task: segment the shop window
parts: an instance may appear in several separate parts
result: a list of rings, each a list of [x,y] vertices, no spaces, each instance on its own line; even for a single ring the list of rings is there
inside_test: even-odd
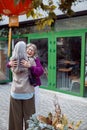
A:
[[[71,91],[77,93],[81,92],[80,91],[80,74],[81,58],[81,37],[61,37],[56,39],[57,43],[56,41],[57,45],[56,44],[57,48],[57,88],[62,90]]]
[[[30,40],[30,42],[35,44],[37,46],[38,54],[39,57],[42,65],[43,65],[44,71],[44,73],[41,77],[41,81],[43,86],[47,87],[48,85],[48,39],[47,38],[43,38],[41,39],[34,39]]]
[[[87,92],[87,32],[86,34],[86,49],[85,56],[86,54],[85,59],[85,84],[84,82],[85,86]]]
[[[6,68],[7,61],[8,63],[7,51],[8,47],[7,49],[7,41],[0,41],[0,83],[5,81],[8,80],[9,80],[9,70],[10,69]]]

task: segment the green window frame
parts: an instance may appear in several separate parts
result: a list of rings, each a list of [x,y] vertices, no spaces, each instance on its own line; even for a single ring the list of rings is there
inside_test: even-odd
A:
[[[47,87],[43,86],[40,87],[46,89],[47,89],[55,91],[57,91],[68,94],[79,96],[83,97],[84,95],[84,77],[85,79],[84,75],[85,71],[84,69],[85,63],[85,52],[84,54],[85,50],[85,34],[87,31],[87,29],[82,29],[78,30],[70,30],[55,32],[55,31],[40,33],[24,34],[20,36],[16,36],[20,38],[21,37],[26,37],[28,38],[28,42],[29,44],[30,40],[35,39],[40,39],[47,38],[48,40],[48,85]],[[81,78],[80,76],[81,82],[80,89],[80,93],[78,94],[71,92],[61,90],[57,90],[56,87],[56,82],[57,84],[56,77],[56,50],[57,52],[56,47],[56,38],[59,37],[77,37],[75,36],[80,36],[81,38]]]

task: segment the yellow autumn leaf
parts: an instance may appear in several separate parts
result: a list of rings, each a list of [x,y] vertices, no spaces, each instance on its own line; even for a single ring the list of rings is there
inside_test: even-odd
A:
[[[55,21],[53,19],[49,19],[47,22],[47,23],[49,26]]]
[[[62,123],[65,127],[68,123],[68,120],[66,116],[67,115],[62,115]]]
[[[82,122],[83,121],[78,121],[75,125],[74,130],[77,130]]]
[[[51,11],[55,10],[57,7],[54,5],[53,4],[50,8]]]

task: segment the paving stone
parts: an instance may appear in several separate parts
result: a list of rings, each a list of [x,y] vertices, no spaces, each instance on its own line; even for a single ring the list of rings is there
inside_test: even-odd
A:
[[[40,114],[42,114],[47,115],[49,111],[50,112],[54,112],[54,107],[55,95],[56,97],[56,102],[58,101],[59,104],[61,108],[63,114],[65,114],[69,120],[69,121],[73,121],[76,122],[80,120],[82,121],[82,123],[79,129],[80,130],[87,130],[87,98],[82,97],[78,97],[70,95],[64,94],[57,92],[47,90],[43,89],[40,89],[40,103],[41,101],[40,108]],[[7,129],[8,127],[8,123],[9,107],[9,103],[10,93],[11,83],[7,83],[9,84],[1,84],[0,87],[0,130],[9,130]]]

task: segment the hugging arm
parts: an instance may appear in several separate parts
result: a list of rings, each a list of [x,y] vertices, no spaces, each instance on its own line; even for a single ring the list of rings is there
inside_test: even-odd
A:
[[[18,66],[17,65],[17,61],[15,60],[11,60],[5,65],[9,68]]]
[[[36,77],[40,77],[44,72],[44,70],[40,62],[39,58],[37,58],[35,59],[36,65],[37,66],[31,66],[30,69],[33,75],[38,76]]]

